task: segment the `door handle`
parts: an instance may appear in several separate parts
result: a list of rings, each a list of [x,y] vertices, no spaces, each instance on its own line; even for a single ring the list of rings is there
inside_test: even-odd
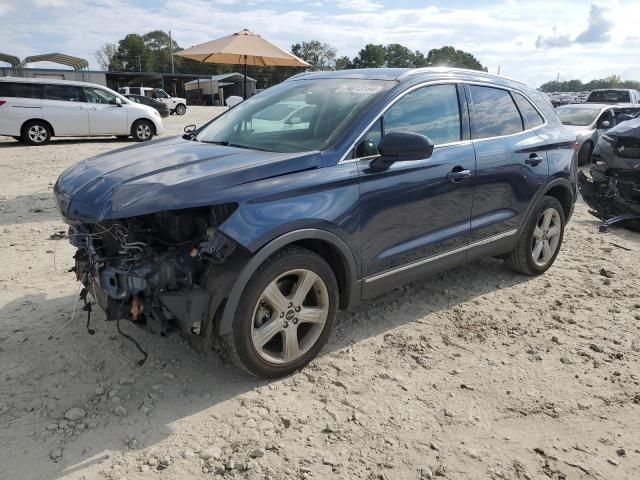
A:
[[[96,109],[95,107],[90,107],[92,108],[88,108],[88,110],[93,111],[97,110]]]
[[[538,156],[536,153],[532,153],[526,161],[525,159],[525,163],[531,166],[536,166],[545,160],[543,159],[545,158]]]
[[[471,176],[472,174],[471,170],[465,169],[461,166],[457,166],[452,169],[452,171],[446,175],[447,180],[451,183],[461,183],[467,176]]]
[[[77,108],[78,110],[82,110],[86,108],[82,106],[78,106]]]

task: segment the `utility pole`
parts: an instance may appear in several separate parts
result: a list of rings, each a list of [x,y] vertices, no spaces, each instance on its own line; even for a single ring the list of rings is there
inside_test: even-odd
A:
[[[137,55],[138,59],[139,67],[139,72],[142,72],[141,63],[141,56],[139,55]]]
[[[498,68],[497,75],[500,75],[501,66],[499,64]]]
[[[169,31],[169,49],[171,61],[171,72],[174,73],[174,62],[172,50],[172,38],[171,31]]]

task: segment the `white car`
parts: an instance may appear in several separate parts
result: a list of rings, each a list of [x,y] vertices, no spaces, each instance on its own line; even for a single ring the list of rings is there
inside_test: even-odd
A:
[[[185,115],[187,108],[187,103],[186,99],[179,97],[173,97],[161,88],[141,87],[122,87],[117,90],[123,95],[143,95],[147,97],[152,98],[165,104],[169,109],[170,113],[175,113],[178,115]]]
[[[137,141],[146,141],[163,132],[163,124],[159,113],[151,107],[132,102],[115,92],[101,85],[61,80],[30,78],[0,77],[0,135],[11,136],[30,145],[43,145],[49,142],[52,137],[113,136],[124,138],[131,136]]]

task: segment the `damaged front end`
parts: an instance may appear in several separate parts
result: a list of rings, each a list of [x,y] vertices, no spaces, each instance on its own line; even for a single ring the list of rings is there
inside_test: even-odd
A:
[[[140,326],[145,326],[153,332],[164,335],[176,330],[193,335],[203,335],[209,316],[210,309],[214,309],[224,295],[217,295],[207,283],[210,271],[224,263],[226,269],[233,269],[234,262],[229,258],[242,256],[241,250],[234,241],[221,233],[217,228],[238,206],[232,203],[213,207],[205,207],[157,213],[138,217],[72,225],[69,232],[70,242],[77,247],[74,271],[89,293],[104,311],[108,320],[128,319]],[[223,290],[225,285],[217,285]]]
[[[611,224],[620,223],[631,229],[640,231],[640,121],[633,120],[626,122],[604,134],[600,139],[592,155],[592,165],[588,176],[583,172],[579,172],[578,178],[580,192],[584,200],[591,208],[590,213],[604,221],[600,230],[605,231]]]

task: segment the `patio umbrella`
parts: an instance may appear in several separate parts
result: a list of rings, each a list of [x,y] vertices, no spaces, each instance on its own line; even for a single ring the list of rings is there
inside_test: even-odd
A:
[[[311,65],[296,56],[265,40],[261,36],[244,29],[242,31],[191,47],[176,53],[175,55],[207,63],[234,64],[244,64],[244,73],[243,96],[246,100],[247,92],[247,65],[262,66],[277,66],[310,67]]]

